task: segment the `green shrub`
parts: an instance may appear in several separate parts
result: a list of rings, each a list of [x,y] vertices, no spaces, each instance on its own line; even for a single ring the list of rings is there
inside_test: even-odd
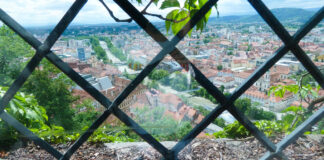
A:
[[[88,129],[88,127],[84,127],[81,131],[77,132],[71,132],[65,131],[63,127],[57,126],[47,127],[49,126],[45,126],[39,129],[30,129],[42,139],[50,143],[56,144],[59,143],[73,142],[77,140],[80,136],[82,134]],[[114,131],[116,130],[110,127],[104,126],[99,128],[89,137],[88,142],[95,143],[99,143],[120,142],[132,142],[136,140],[131,138],[126,134],[125,130],[119,131],[120,130]]]
[[[43,106],[38,105],[37,101],[34,97],[33,95],[29,95],[21,92],[17,92],[13,98],[9,103],[7,108],[5,108],[5,112],[6,112],[12,116],[25,126],[29,128],[42,128],[40,127],[46,126],[45,123],[48,119],[47,114],[46,116],[46,111]],[[24,138],[22,135],[0,118],[0,150],[2,149],[6,150],[11,148],[9,147],[18,140],[20,140]],[[8,89],[7,87],[1,87],[0,85],[0,99],[5,93]]]
[[[233,138],[231,139],[243,138],[251,136],[251,133],[241,124],[237,121],[233,122],[235,123],[230,124],[223,128],[223,131],[216,132],[213,134],[215,137],[216,138]],[[254,122],[254,125],[267,136],[274,136],[278,134],[283,133],[284,131],[280,122],[279,123],[274,121],[262,120]]]

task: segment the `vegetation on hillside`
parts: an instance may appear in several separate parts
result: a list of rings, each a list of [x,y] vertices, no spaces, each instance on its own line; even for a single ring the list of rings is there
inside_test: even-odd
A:
[[[76,101],[78,98],[73,96],[70,90],[74,83],[66,75],[61,73],[56,67],[47,60],[43,60],[41,63],[41,68],[36,69],[32,74],[24,85],[22,89],[25,93],[33,94],[37,100],[39,104],[45,108],[49,117],[49,123],[64,127],[65,129],[72,130],[75,124],[72,120],[73,116],[74,116],[74,112],[72,108],[72,103]]]
[[[102,60],[104,63],[108,63],[109,62],[108,59],[107,55],[105,51],[100,45],[99,38],[95,36],[88,37],[90,40],[90,42],[94,51],[96,56],[97,56],[97,59]]]
[[[28,57],[29,57],[34,53],[35,53],[32,49],[30,45],[29,45],[21,38],[6,26],[4,25],[0,27],[0,85],[7,86],[11,84],[18,76],[19,74],[22,70]]]

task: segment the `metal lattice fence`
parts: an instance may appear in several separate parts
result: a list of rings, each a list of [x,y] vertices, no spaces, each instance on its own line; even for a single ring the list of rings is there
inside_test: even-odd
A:
[[[219,0],[209,0],[170,41],[157,29],[127,0],[114,0],[131,18],[155,40],[162,48],[162,49],[154,58],[139,74],[122,92],[116,99],[112,101],[108,99],[53,53],[51,48],[84,5],[86,4],[87,0],[76,0],[47,38],[44,43],[41,43],[1,9],[0,10],[0,19],[20,36],[29,44],[36,49],[36,53],[2,98],[0,102],[0,117],[5,121],[45,150],[58,159],[69,159],[72,155],[91,135],[105,120],[112,113],[159,152],[163,155],[165,159],[177,159],[178,153],[212,122],[217,117],[225,110],[229,111],[235,118],[261,142],[268,151],[261,159],[270,159],[274,157],[281,159],[288,159],[282,151],[308,129],[322,118],[324,114],[324,107],[318,110],[291,133],[276,145],[272,142],[242,113],[234,106],[233,102],[237,99],[248,89],[267,71],[290,50],[323,89],[324,87],[324,76],[300,47],[297,43],[324,18],[324,6],[312,17],[292,36],[287,31],[264,4],[261,0],[248,0],[249,2],[284,43],[285,44],[281,47],[246,80],[240,87],[235,90],[231,96],[227,97],[204,76],[176,47],[176,46],[197,23],[214,5]],[[74,81],[107,109],[102,114],[79,138],[64,154],[55,149],[49,144],[37,136],[14,118],[4,111],[9,102],[31,74],[43,58],[47,59]],[[167,54],[171,55],[182,66],[189,66],[192,68],[194,77],[198,83],[206,89],[220,104],[209,114],[170,150],[165,147],[140,126],[118,107],[123,101],[164,58]]]

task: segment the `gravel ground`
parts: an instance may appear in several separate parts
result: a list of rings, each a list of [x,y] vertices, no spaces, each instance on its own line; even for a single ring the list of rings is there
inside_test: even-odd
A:
[[[265,148],[254,138],[249,138],[240,140],[222,139],[196,139],[183,150],[179,154],[179,159],[184,160],[203,160],[226,159],[236,160],[237,159],[259,159],[265,152]],[[90,144],[88,143],[81,146],[72,157],[71,159],[78,160],[85,160],[92,159],[101,160],[105,159],[109,160],[113,159],[120,160],[147,159],[159,159],[163,157],[149,145],[143,145],[143,142],[135,142],[129,143],[113,144]],[[294,143],[286,148],[284,152],[289,159],[304,160],[324,160],[324,137],[320,135],[311,136],[300,138]],[[13,151],[5,153],[0,153],[0,158],[2,155],[2,159],[24,160],[35,159],[43,159],[50,160],[55,158],[46,152],[33,144],[30,144],[26,147],[17,149]],[[61,153],[65,152],[70,144],[59,144],[53,146],[58,149]],[[176,142],[162,142],[170,149]],[[279,139],[272,139],[274,143],[277,143]]]

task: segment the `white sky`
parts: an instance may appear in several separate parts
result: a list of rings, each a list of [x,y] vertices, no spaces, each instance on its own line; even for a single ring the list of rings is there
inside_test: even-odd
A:
[[[0,0],[0,7],[17,21],[24,26],[37,26],[52,25],[57,23],[72,4],[75,0]],[[113,23],[114,21],[108,14],[108,13],[98,0],[89,0],[72,23],[77,24],[94,24]],[[233,15],[252,14],[256,13],[254,9],[250,5],[247,0],[219,0],[218,4],[219,8],[220,16]],[[275,8],[291,7],[294,8],[321,8],[324,4],[324,0],[264,0],[264,2],[270,9]],[[123,10],[116,4],[111,0],[105,0],[106,4],[111,8],[116,16],[120,18],[127,18],[127,16]],[[149,12],[161,14],[165,16],[170,10],[160,10],[156,6],[152,4],[148,11]],[[133,4],[140,10],[145,6],[140,6],[133,0]],[[216,16],[215,10],[213,8],[212,16]],[[155,21],[159,19],[148,17],[149,19]],[[145,5],[149,0],[143,0]],[[185,0],[179,0],[181,5]]]

